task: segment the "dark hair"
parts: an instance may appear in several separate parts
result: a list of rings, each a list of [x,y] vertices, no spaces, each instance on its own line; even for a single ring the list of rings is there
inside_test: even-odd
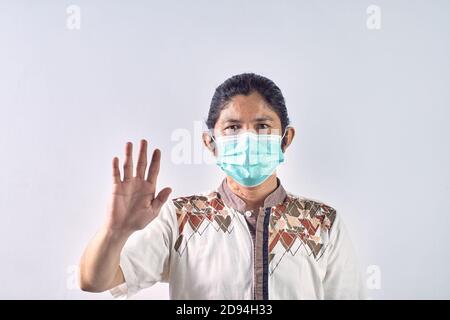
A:
[[[282,93],[278,86],[271,80],[263,76],[252,73],[245,73],[232,76],[216,88],[215,92],[212,99],[206,123],[208,129],[213,129],[220,115],[220,113],[226,105],[234,96],[242,94],[247,96],[256,91],[264,98],[272,110],[277,113],[281,121],[282,130],[283,132],[290,122]]]

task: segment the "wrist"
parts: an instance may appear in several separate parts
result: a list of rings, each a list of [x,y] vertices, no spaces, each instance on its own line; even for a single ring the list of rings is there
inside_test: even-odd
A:
[[[118,242],[126,241],[131,235],[134,231],[130,230],[125,230],[127,229],[113,227],[107,223],[102,227],[103,234],[104,232],[105,237],[113,241],[120,241]]]

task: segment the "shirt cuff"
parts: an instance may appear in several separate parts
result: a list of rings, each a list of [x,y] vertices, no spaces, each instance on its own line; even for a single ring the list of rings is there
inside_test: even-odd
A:
[[[139,291],[138,285],[137,278],[132,266],[131,262],[123,256],[121,254],[121,257],[119,265],[122,271],[125,281],[125,282],[109,290],[110,294],[112,295],[114,299],[128,299]]]

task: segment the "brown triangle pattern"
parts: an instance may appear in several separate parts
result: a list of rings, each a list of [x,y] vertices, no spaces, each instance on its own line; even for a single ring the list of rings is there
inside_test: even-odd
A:
[[[275,266],[272,270],[272,273],[287,252],[295,255],[299,248],[303,245],[309,254],[312,254],[316,260],[320,259],[324,250],[325,242],[323,238],[323,231],[328,233],[335,220],[336,214],[336,210],[322,203],[307,199],[288,196],[282,204],[272,207],[269,228],[269,255],[272,261],[275,257],[274,248],[279,242],[286,251],[276,254],[280,256]]]
[[[190,238],[194,233],[203,234],[204,230],[211,225],[215,230],[229,233],[233,230],[232,223],[232,217],[229,213],[219,195],[217,192],[213,192],[206,196],[199,196],[179,197],[172,200],[176,208],[176,214],[178,226],[178,233],[179,235],[175,243],[174,248],[181,256]],[[188,237],[185,233],[185,227],[188,223],[193,232]]]

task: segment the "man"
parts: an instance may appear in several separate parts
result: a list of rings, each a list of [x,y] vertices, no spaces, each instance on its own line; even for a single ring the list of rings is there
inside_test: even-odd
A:
[[[232,76],[217,88],[212,100],[207,121],[210,132],[203,135],[203,143],[216,156],[218,165],[227,175],[219,187],[210,192],[168,200],[172,189],[164,188],[156,195],[156,184],[161,158],[159,149],[153,152],[147,176],[147,142],[142,139],[135,176],[133,174],[132,143],[127,143],[125,150],[124,174],[121,180],[118,157],[113,159],[113,174],[114,184],[107,220],[85,250],[80,264],[81,276],[80,283],[83,290],[95,292],[110,290],[114,296],[128,297],[158,281],[169,282],[171,299],[362,299],[365,294],[352,245],[341,217],[334,208],[322,202],[294,195],[284,190],[275,168],[284,161],[284,154],[294,138],[295,130],[290,126],[284,99],[280,89],[270,79],[251,73]]]

